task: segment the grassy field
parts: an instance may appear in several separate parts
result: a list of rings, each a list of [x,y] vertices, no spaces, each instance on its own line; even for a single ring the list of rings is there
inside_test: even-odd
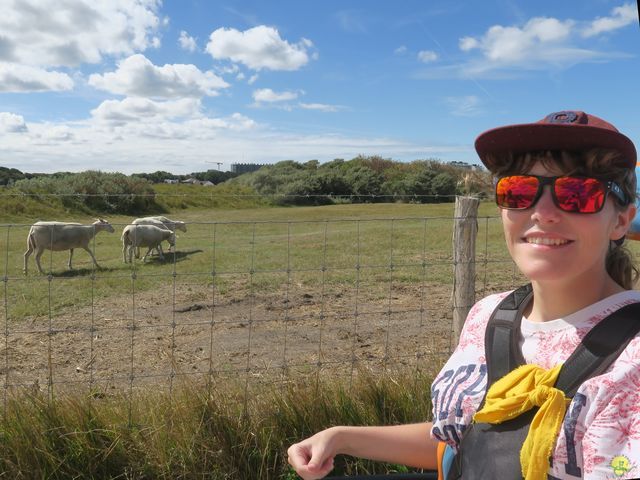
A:
[[[176,283],[204,282],[209,285],[214,282],[222,293],[228,288],[245,288],[250,279],[252,289],[268,289],[277,283],[296,281],[309,286],[325,282],[336,286],[355,282],[356,275],[365,285],[388,279],[391,269],[396,282],[424,281],[425,271],[431,281],[451,285],[453,204],[361,204],[291,208],[203,209],[194,207],[169,213],[169,217],[188,223],[188,233],[178,232],[175,254],[169,254],[163,262],[154,256],[144,265],[139,259],[132,264],[123,263],[120,233],[133,217],[115,216],[108,218],[117,231],[113,234],[102,232],[96,236],[92,245],[101,268],[95,271],[87,253],[77,249],[74,255],[74,271],[67,270],[67,253],[46,251],[42,258],[43,269],[51,275],[37,273],[33,254],[29,260],[27,277],[21,272],[29,225],[38,219],[91,223],[92,218],[60,215],[43,217],[26,215],[22,218],[0,219],[5,224],[0,225],[0,272],[6,280],[5,298],[9,319],[55,314],[62,309],[86,305],[97,299],[134,291],[141,292]],[[479,230],[477,249],[479,283],[510,281],[513,271],[503,246],[501,230],[493,205],[483,204],[480,209]]]

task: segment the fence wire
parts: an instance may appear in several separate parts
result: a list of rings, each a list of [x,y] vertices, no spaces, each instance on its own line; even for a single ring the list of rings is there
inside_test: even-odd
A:
[[[156,256],[123,264],[120,232],[129,222],[113,223],[116,234],[100,233],[90,243],[101,268],[96,268],[85,252],[75,255],[76,270],[67,270],[66,252],[46,250],[46,272],[41,275],[31,264],[27,275],[23,274],[23,248],[30,224],[0,224],[0,249],[4,250],[2,367],[0,374],[6,413],[8,394],[22,390],[46,392],[51,400],[60,392],[81,391],[96,399],[106,395],[123,395],[129,399],[129,424],[135,422],[132,399],[138,392],[166,390],[171,396],[178,383],[200,383],[211,389],[226,379],[244,382],[244,406],[260,386],[299,379],[318,382],[323,378],[340,376],[352,381],[360,369],[387,372],[410,369],[416,373],[437,371],[450,352],[452,325],[452,217],[409,217],[262,221],[191,221],[162,261]],[[521,280],[503,245],[498,217],[480,217],[476,255],[476,297],[517,285]]]

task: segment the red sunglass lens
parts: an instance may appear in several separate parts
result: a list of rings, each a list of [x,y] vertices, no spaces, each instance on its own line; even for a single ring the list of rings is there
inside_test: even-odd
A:
[[[555,194],[558,205],[561,209],[570,212],[593,213],[598,211],[602,208],[606,194],[606,188],[602,182],[593,178],[561,177],[555,180]]]
[[[536,198],[539,186],[537,178],[529,176],[514,175],[516,176],[501,177],[496,184],[496,202],[498,206],[510,209],[525,209],[530,207]]]

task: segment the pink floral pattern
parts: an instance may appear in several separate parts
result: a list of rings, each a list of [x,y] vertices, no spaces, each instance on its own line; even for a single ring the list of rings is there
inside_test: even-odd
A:
[[[635,337],[607,372],[585,382],[579,389],[567,411],[579,412],[571,429],[561,429],[553,454],[549,478],[574,480],[578,478],[593,479],[625,479],[638,478],[640,471],[640,337]],[[434,381],[431,394],[434,404],[434,421],[433,436],[451,444],[456,444],[483,399],[486,387],[484,337],[487,322],[494,308],[509,292],[487,297],[474,305],[469,314],[456,349]],[[564,319],[555,320],[547,325],[530,327],[523,326],[523,349],[527,362],[550,368],[565,361],[592,327],[612,312],[630,303],[640,302],[640,292],[628,291],[610,297]]]

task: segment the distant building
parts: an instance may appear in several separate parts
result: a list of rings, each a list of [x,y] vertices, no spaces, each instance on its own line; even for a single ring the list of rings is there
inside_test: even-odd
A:
[[[458,161],[450,161],[449,164],[456,167],[461,168],[467,169],[475,171],[481,171],[483,170],[482,166],[474,164],[470,164],[466,162]]]
[[[171,184],[178,184],[179,182],[179,180],[177,179],[166,179],[165,178],[164,183]]]
[[[231,172],[239,174],[247,173],[255,171],[259,169],[264,165],[260,164],[244,163],[239,164],[231,164]]]

